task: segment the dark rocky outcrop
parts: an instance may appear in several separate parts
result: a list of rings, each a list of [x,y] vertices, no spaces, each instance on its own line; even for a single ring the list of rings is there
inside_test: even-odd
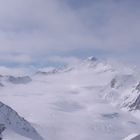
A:
[[[32,81],[32,80],[29,76],[17,77],[12,76],[8,76],[8,81],[14,84],[26,84]]]
[[[115,78],[113,78],[110,83],[111,88],[115,88],[117,81]]]
[[[4,139],[3,138],[2,134],[6,128],[4,124],[0,124],[0,140]]]
[[[135,89],[136,90],[138,91],[136,92],[140,92],[140,82],[139,82]]]

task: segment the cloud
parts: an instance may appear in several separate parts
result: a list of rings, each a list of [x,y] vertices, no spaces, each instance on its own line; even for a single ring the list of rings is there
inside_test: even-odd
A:
[[[60,56],[51,56],[53,57],[48,57],[48,61],[60,63],[65,64],[76,64],[82,60],[76,57],[70,56],[72,57],[66,57],[62,56],[64,57]]]
[[[0,61],[15,61],[21,63],[30,63],[32,58],[36,61],[39,57],[46,55],[52,54],[57,52],[57,54],[62,53],[68,52],[72,50],[91,49],[107,50],[116,51],[125,51],[131,48],[140,46],[139,35],[140,37],[140,27],[139,29],[140,21],[139,17],[140,13],[140,2],[136,0],[131,1],[131,0],[124,1],[118,0],[110,0],[106,1],[102,0],[88,0],[88,2],[82,0],[82,5],[80,0],[74,1],[73,0],[73,4],[69,4],[71,0],[64,0],[60,1],[56,0],[1,0],[0,3],[0,52],[6,55],[0,57]],[[16,56],[12,56],[13,53],[19,54]],[[75,4],[78,7],[74,7]]]
[[[2,66],[0,66],[0,75],[7,75],[20,76],[26,75],[27,73],[26,74],[27,70],[24,68],[10,68]]]
[[[73,48],[75,43],[79,44],[79,36],[83,37],[81,35],[81,31],[84,30],[83,26],[80,24],[82,23],[77,20],[77,18],[73,12],[65,7],[62,2],[60,2],[53,0],[39,0],[41,1],[35,0],[14,0],[11,2],[10,0],[2,1],[4,0],[0,1],[0,13],[1,19],[0,17],[1,22],[0,27],[1,45],[5,47],[0,47],[0,50],[4,52],[21,52],[30,53],[34,52],[32,51],[33,49],[36,54],[36,52],[40,52],[56,50],[65,50],[70,49],[70,47],[66,47],[71,41],[71,47]]]
[[[16,54],[12,54],[14,55],[8,54],[7,55],[1,54],[0,57],[0,62],[4,62],[2,63],[6,62],[13,63],[18,63],[25,64],[33,62],[32,61],[31,57],[27,55],[21,54],[22,55]]]
[[[89,28],[92,32],[92,34],[95,40],[95,44],[93,43],[94,45],[103,49],[103,48],[110,49],[115,49],[115,50],[119,49],[121,50],[134,47],[137,46],[139,47],[140,43],[139,38],[138,40],[140,34],[140,30],[139,26],[140,22],[139,16],[140,12],[139,6],[140,8],[140,2],[136,0],[132,1],[131,0],[123,1],[110,0],[106,1],[100,0],[102,1],[95,2],[94,0],[93,4],[89,4],[91,5],[85,9],[81,11],[80,15],[84,15],[82,17]]]

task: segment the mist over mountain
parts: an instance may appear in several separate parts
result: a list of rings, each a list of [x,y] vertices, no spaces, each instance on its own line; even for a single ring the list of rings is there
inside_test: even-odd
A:
[[[0,0],[0,140],[140,140],[140,48],[140,0]]]
[[[2,133],[3,139],[10,140],[10,136],[15,140],[19,139],[24,140],[28,139],[39,140],[43,139],[46,140],[50,139],[53,140],[67,140],[71,139],[82,140],[92,140],[93,138],[97,140],[122,140],[135,134],[139,134],[140,126],[140,119],[139,115],[140,111],[140,83],[139,69],[130,65],[125,65],[118,62],[113,64],[107,61],[100,60],[94,57],[89,57],[86,59],[82,59],[76,63],[60,67],[40,69],[28,76],[1,75],[0,82],[1,80],[1,92],[0,96],[2,101],[7,105],[1,104],[0,113],[2,113],[1,118],[1,124],[4,124],[5,129]],[[23,116],[26,120],[25,120],[19,116]]]

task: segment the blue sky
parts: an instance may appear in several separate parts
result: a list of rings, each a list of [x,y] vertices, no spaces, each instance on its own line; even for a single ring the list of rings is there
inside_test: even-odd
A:
[[[33,65],[38,66],[54,65],[61,64],[65,62],[73,61],[79,58],[85,58],[92,55],[102,59],[114,59],[127,61],[133,63],[139,64],[140,40],[140,27],[139,29],[140,21],[140,1],[138,0],[69,0],[4,0],[0,0],[0,43],[1,41],[0,50],[0,65],[13,66],[26,66]]]

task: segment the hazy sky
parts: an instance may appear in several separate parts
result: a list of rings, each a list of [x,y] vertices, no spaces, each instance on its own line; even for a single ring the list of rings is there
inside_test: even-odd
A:
[[[86,57],[92,55],[96,56],[100,58],[108,58],[128,60],[128,61],[138,63],[140,58],[140,12],[140,0],[0,0],[0,64],[12,66],[17,65],[48,65],[53,63],[73,61],[76,60],[76,57]]]

